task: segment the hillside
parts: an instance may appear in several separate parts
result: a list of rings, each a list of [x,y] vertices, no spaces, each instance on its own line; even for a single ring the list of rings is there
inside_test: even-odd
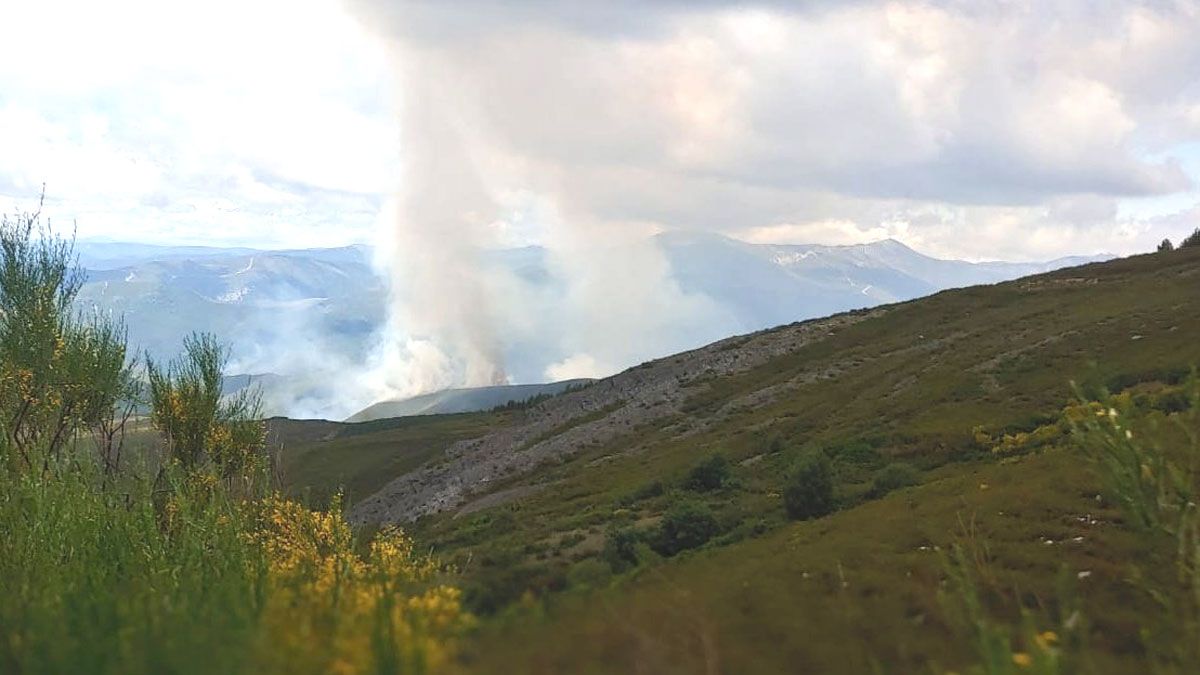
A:
[[[889,456],[947,457],[973,446],[971,427],[986,423],[998,429],[1022,427],[1061,404],[1069,393],[1067,381],[1085,375],[1094,362],[1101,376],[1186,364],[1199,355],[1186,325],[1191,275],[1172,279],[1152,256],[1085,266],[1003,284],[950,291],[912,302],[843,314],[723,340],[702,348],[644,364],[533,408],[519,424],[448,448],[443,462],[402,478],[376,496],[357,505],[351,516],[358,521],[407,521],[421,515],[453,509],[501,479],[519,475],[539,465],[607,447],[637,446],[637,454],[658,455],[644,449],[687,447],[698,453],[733,440],[743,446],[749,436],[808,444],[862,442],[888,445]],[[1179,254],[1184,267],[1194,252]]]
[[[507,405],[521,405],[544,398],[560,394],[569,389],[580,388],[593,381],[589,379],[575,379],[542,384],[504,385],[444,390],[401,400],[378,402],[348,418],[350,423],[419,415],[437,415],[484,411]]]
[[[1140,631],[1155,611],[1148,597],[1127,586],[1131,564],[1154,578],[1173,548],[1126,531],[1097,479],[1065,450],[1052,445],[998,460],[991,443],[1052,424],[1072,395],[1072,379],[1090,389],[1172,381],[1200,361],[1200,252],[1195,249],[1089,265],[771,329],[651,362],[512,415],[496,426],[430,451],[429,462],[394,479],[350,510],[355,522],[409,521],[416,536],[461,568],[471,606],[487,615],[504,612],[481,629],[467,667],[490,673],[498,661],[518,672],[786,672],[794,670],[862,672],[884,662],[897,672],[927,672],[930,661],[962,666],[970,652],[940,608],[943,551],[957,541],[983,547],[1010,616],[1017,598],[1044,598],[1044,612],[1058,612],[1054,594],[1061,565],[1087,584],[1081,595],[1099,672],[1123,672],[1146,655]],[[644,548],[634,569],[614,577],[601,556],[616,527],[649,534],[680,500],[700,502],[714,512],[719,533],[697,552],[663,559]],[[789,524],[780,497],[784,477],[799,455],[819,449],[833,463],[839,513],[815,521]],[[716,452],[729,460],[730,478],[719,489],[698,492],[685,488],[688,472]],[[918,486],[877,499],[872,486],[884,467],[898,460],[916,467]]]

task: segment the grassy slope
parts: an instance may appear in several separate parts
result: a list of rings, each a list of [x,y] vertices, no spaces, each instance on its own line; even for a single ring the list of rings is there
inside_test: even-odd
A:
[[[677,481],[702,455],[719,450],[736,462],[754,459],[754,464],[734,470],[740,486],[708,498],[729,526],[751,519],[782,520],[782,507],[776,497],[781,473],[801,450],[820,446],[845,459],[839,465],[843,498],[853,502],[882,462],[898,457],[929,468],[977,453],[971,429],[981,424],[993,431],[1029,429],[1058,411],[1070,396],[1069,379],[1111,379],[1115,375],[1185,367],[1200,360],[1200,254],[1194,251],[1164,259],[1147,257],[1069,270],[1023,282],[953,291],[894,307],[885,315],[850,326],[828,340],[807,346],[743,375],[700,384],[688,405],[698,420],[724,409],[734,411],[714,428],[688,436],[663,421],[605,447],[585,450],[569,461],[495,487],[500,490],[518,484],[542,484],[546,489],[520,502],[467,518],[441,517],[419,523],[418,532],[452,552],[461,548],[493,550],[551,540],[561,535],[611,522],[615,505],[647,518],[660,510],[672,495],[629,503],[629,496],[651,480]],[[787,390],[771,402],[739,405],[737,398],[782,383],[820,374],[827,377]],[[769,452],[774,439],[781,451]],[[865,445],[875,450],[851,452]]]
[[[1083,570],[1092,574],[1076,583],[1085,614],[1092,624],[1097,666],[1103,672],[1127,672],[1139,654],[1135,637],[1142,621],[1157,616],[1157,608],[1122,582],[1132,563],[1150,570],[1170,570],[1169,557],[1113,523],[1116,512],[1095,502],[1096,484],[1064,451],[1026,458],[1015,464],[976,463],[946,467],[934,473],[927,483],[817,521],[793,524],[736,545],[705,550],[646,568],[603,591],[562,593],[542,607],[516,612],[485,626],[474,646],[466,669],[497,673],[496,663],[506,664],[505,672],[540,673],[871,672],[875,664],[887,664],[882,672],[927,672],[931,662],[959,671],[973,659],[967,636],[948,623],[938,596],[942,550],[953,540],[987,542],[998,586],[1045,603],[1054,612],[1054,585],[1062,565],[1071,577]],[[1089,515],[1100,521],[1089,525],[1078,519]]]
[[[702,551],[642,567],[604,591],[552,593],[544,604],[484,623],[472,662],[482,671],[539,672],[699,672],[715,662],[719,672],[860,671],[873,659],[901,671],[923,670],[931,657],[956,668],[964,663],[966,644],[948,638],[934,599],[938,564],[920,545],[946,545],[961,518],[977,517],[998,562],[997,580],[1028,593],[1045,593],[1059,565],[1095,572],[1081,592],[1097,627],[1098,657],[1117,671],[1136,643],[1136,617],[1154,615],[1116,581],[1129,561],[1147,563],[1160,553],[1116,527],[1081,528],[1073,518],[1098,510],[1095,483],[1073,458],[1052,453],[998,466],[976,446],[971,429],[982,425],[990,432],[1029,430],[1058,411],[1070,395],[1069,380],[1107,382],[1200,364],[1200,249],[1076,268],[1000,285],[958,290],[903,304],[739,376],[697,383],[684,415],[639,429],[633,435],[493,487],[497,490],[535,486],[519,500],[459,517],[446,514],[417,523],[415,534],[462,568],[469,598],[484,610],[502,608],[529,590],[541,596],[565,588],[567,571],[598,552],[609,524],[649,524],[680,495],[678,481],[701,457],[718,450],[735,461],[733,486],[701,496],[717,513],[725,534]],[[814,523],[786,524],[780,499],[781,477],[800,452],[821,447],[834,458],[843,512]],[[923,486],[870,503],[863,496],[875,471],[897,457],[925,470]],[[420,458],[397,459],[379,449],[369,467],[372,480],[382,482],[387,460],[410,466]],[[312,480],[340,462],[308,457]],[[1084,537],[1084,544],[1072,547],[1039,543],[1045,538]],[[667,484],[665,495],[642,489],[656,479]],[[412,451],[431,457],[437,447]],[[773,387],[773,397],[754,396]]]
[[[348,500],[371,494],[390,480],[434,458],[437,453],[453,442],[481,435],[496,426],[506,424],[514,413],[485,413],[408,417],[352,424],[307,420],[274,419],[269,422],[272,440],[282,445],[282,472],[289,491],[295,494],[306,494],[319,504],[340,489],[344,491]]]

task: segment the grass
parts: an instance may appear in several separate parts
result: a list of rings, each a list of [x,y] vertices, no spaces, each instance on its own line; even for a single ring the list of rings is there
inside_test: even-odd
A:
[[[479,436],[509,422],[519,412],[502,411],[450,415],[418,416],[351,424],[316,421],[271,420],[272,439],[282,446],[281,467],[286,486],[292,494],[305,497],[315,504],[327,503],[334,494],[343,493],[348,503],[375,492],[392,479],[436,458],[439,453],[454,442]]]
[[[1082,607],[1093,620],[1094,657],[1101,672],[1129,672],[1143,657],[1137,634],[1146,620],[1160,615],[1152,600],[1123,584],[1129,562],[1148,570],[1167,569],[1161,584],[1172,583],[1162,546],[1146,546],[1146,538],[1117,526],[1121,514],[1111,505],[1094,501],[1101,484],[1092,476],[1076,471],[1078,459],[1065,452],[1052,452],[1007,464],[980,462],[941,468],[925,484],[820,520],[787,525],[761,537],[647,566],[603,591],[550,595],[544,603],[487,623],[473,647],[466,671],[489,672],[488,664],[502,662],[526,673],[865,672],[884,664],[887,672],[926,672],[930,663],[957,670],[976,658],[971,637],[948,619],[938,596],[945,575],[939,550],[946,551],[963,536],[964,523],[973,523],[974,536],[987,541],[993,557],[989,564],[999,592],[996,611],[1018,621],[1018,600],[1054,603],[1060,568],[1087,573],[1080,590]]]
[[[153,485],[133,478],[102,488],[98,471],[83,463],[40,475],[0,474],[0,610],[0,671],[16,673],[225,673],[430,672],[446,662],[455,639],[468,620],[460,611],[457,590],[439,584],[437,565],[414,550],[404,535],[391,531],[359,546],[337,510],[320,514],[276,497],[254,500],[235,498],[213,473],[170,471]]]

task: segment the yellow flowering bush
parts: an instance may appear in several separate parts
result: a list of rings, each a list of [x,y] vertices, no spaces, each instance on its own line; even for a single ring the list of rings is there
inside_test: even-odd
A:
[[[462,609],[459,590],[435,582],[439,568],[431,558],[415,554],[412,541],[399,529],[390,528],[378,533],[362,555],[355,550],[354,537],[336,502],[328,512],[313,511],[276,495],[259,503],[261,528],[250,536],[266,553],[261,655],[264,670],[293,673],[432,672],[447,664],[456,636],[469,626],[470,616]]]

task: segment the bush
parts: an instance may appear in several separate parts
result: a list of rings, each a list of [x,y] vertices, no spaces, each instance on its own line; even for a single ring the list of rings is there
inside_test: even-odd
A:
[[[586,558],[572,566],[567,575],[567,580],[570,587],[580,589],[601,588],[608,584],[612,577],[612,571],[607,563],[595,558]]]
[[[0,434],[6,441],[0,463],[13,470],[46,472],[73,442],[78,432],[92,433],[107,472],[116,471],[120,450],[116,426],[126,421],[133,408],[128,404],[136,394],[136,383],[126,362],[126,334],[122,321],[101,315],[86,317],[76,311],[76,299],[84,280],[83,271],[76,266],[72,241],[56,236],[35,211],[0,218]]]
[[[825,454],[831,457],[840,464],[868,468],[880,466],[883,462],[883,458],[870,442],[865,440],[856,440],[828,448]]]
[[[1173,251],[1174,247],[1170,239],[1164,239],[1158,246],[1156,250],[1160,253]]]
[[[626,505],[631,505],[644,500],[664,495],[666,490],[665,486],[661,480],[653,480],[628,494],[619,500],[619,503]]]
[[[611,528],[607,533],[602,557],[609,565],[614,573],[620,573],[626,570],[637,566],[640,561],[637,550],[642,538],[638,532],[632,528]]]
[[[728,460],[722,454],[713,454],[692,469],[689,473],[684,482],[685,489],[700,492],[705,492],[719,489],[726,483],[730,476],[730,468]]]
[[[828,459],[823,453],[814,452],[805,456],[794,466],[783,494],[785,506],[788,516],[793,519],[805,520],[820,517],[831,512],[834,507],[834,497],[832,468]]]
[[[711,510],[706,506],[697,502],[687,500],[676,503],[665,513],[657,534],[654,549],[663,556],[671,556],[685,550],[693,549],[703,545],[719,533],[719,526]]]
[[[1200,228],[1197,228],[1193,233],[1186,238],[1180,243],[1179,248],[1184,248],[1200,246]]]
[[[872,496],[881,497],[897,489],[920,484],[920,472],[909,464],[903,463],[892,463],[880,470],[874,478],[871,491]]]
[[[229,352],[212,334],[196,334],[184,340],[184,355],[163,367],[147,356],[146,367],[152,412],[151,421],[166,439],[168,458],[179,461],[185,468],[193,468],[205,463],[213,463],[227,476],[240,472],[262,454],[265,443],[265,429],[261,421],[261,399],[257,388],[246,388],[231,396],[223,396],[223,371],[228,362]]]

